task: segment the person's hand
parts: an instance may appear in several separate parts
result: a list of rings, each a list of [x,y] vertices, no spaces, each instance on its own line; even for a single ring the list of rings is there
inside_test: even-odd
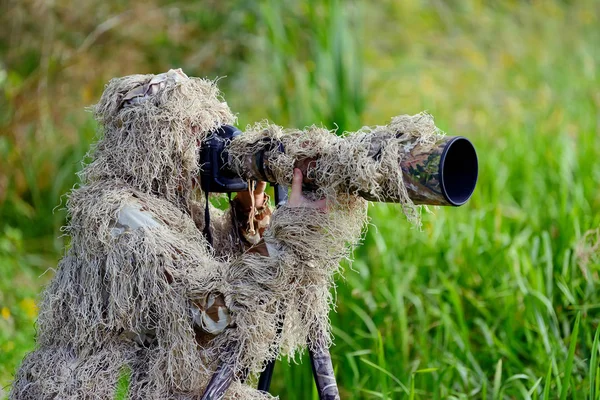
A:
[[[293,178],[292,182],[291,193],[287,204],[291,207],[302,207],[315,208],[325,212],[327,211],[327,206],[326,199],[322,199],[313,201],[309,200],[303,196],[302,192],[302,188],[303,176],[301,170],[296,167],[293,172]]]
[[[301,170],[295,167],[294,171],[290,196],[287,205],[291,207],[306,207],[319,209],[323,211],[327,211],[326,199],[323,199],[312,201],[303,196],[302,189],[303,176]],[[264,192],[266,187],[266,182],[258,181],[253,194],[255,207],[259,208],[263,206],[265,198]],[[250,209],[252,205],[252,199],[249,191],[243,191],[241,192],[237,192],[236,198],[240,205],[244,209]]]
[[[261,208],[263,205],[265,200],[265,196],[264,192],[266,187],[266,182],[258,181],[256,185],[252,195],[254,198],[254,206],[257,208]],[[249,190],[245,190],[247,191],[237,192],[236,198],[243,210],[244,209],[250,209],[252,206],[252,198]]]

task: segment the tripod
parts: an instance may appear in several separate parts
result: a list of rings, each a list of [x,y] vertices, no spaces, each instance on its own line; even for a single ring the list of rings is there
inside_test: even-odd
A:
[[[333,366],[329,349],[325,348],[320,348],[313,351],[309,351],[313,375],[320,399],[323,400],[337,400],[340,398],[334,373]],[[204,400],[220,400],[234,379],[234,372],[230,366],[222,363],[215,371],[201,399]],[[271,384],[275,363],[275,359],[269,361],[260,376],[257,389],[268,393]],[[276,207],[278,207],[286,203],[288,196],[287,188],[280,185],[275,185],[274,190]],[[278,324],[277,337],[281,335],[283,327],[283,314]]]

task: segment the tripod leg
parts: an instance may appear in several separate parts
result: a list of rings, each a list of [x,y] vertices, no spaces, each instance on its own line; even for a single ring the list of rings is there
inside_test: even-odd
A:
[[[319,399],[324,400],[339,400],[340,398],[330,354],[329,350],[326,348],[315,351],[311,351],[310,354],[311,364],[314,378],[319,395]]]
[[[201,398],[201,400],[218,400],[222,399],[225,393],[231,384],[234,378],[234,374],[233,370],[229,365],[225,364],[221,364],[214,373]]]
[[[217,369],[208,383],[204,392],[202,396],[202,400],[218,400],[222,399],[225,393],[233,381],[233,370],[229,365],[225,364],[221,364]]]
[[[261,373],[258,384],[257,389],[264,392],[269,392],[269,390],[274,370],[275,360],[270,360],[266,366],[264,371]]]

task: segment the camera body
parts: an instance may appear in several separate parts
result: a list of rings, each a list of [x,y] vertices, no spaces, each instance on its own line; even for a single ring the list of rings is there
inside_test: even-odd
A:
[[[227,193],[238,192],[248,190],[248,186],[247,181],[232,172],[227,166],[229,155],[227,151],[227,145],[236,137],[243,133],[238,129],[230,125],[222,125],[211,133],[202,144],[200,152],[200,182],[202,191],[206,193]]]

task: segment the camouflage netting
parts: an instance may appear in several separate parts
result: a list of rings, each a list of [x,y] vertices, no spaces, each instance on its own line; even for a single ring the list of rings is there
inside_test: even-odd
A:
[[[364,193],[377,200],[392,198],[403,206],[403,211],[411,222],[420,225],[418,209],[408,195],[403,176],[403,172],[399,165],[401,160],[417,146],[425,153],[437,146],[444,135],[435,125],[432,115],[423,113],[412,116],[406,115],[394,117],[389,125],[364,128],[357,132],[338,137],[327,129],[313,126],[303,131],[294,129],[285,130],[278,126],[261,123],[247,128],[244,134],[234,140],[229,147],[230,165],[238,174],[248,176],[249,169],[249,161],[256,152],[267,149],[270,179],[282,184],[290,184],[293,168],[300,160],[314,160],[307,169],[307,175],[316,187],[315,195],[319,198],[326,197],[333,210],[347,210],[348,201],[354,203],[358,193]],[[273,142],[283,143],[285,154],[277,150],[269,152]],[[373,154],[373,148],[380,148],[380,154]],[[344,227],[355,232],[356,227]],[[360,225],[365,221],[352,220]],[[384,145],[374,146],[380,143]]]
[[[14,399],[113,399],[122,371],[129,371],[129,397],[133,399],[198,399],[218,365],[229,363],[237,376],[225,397],[232,399],[267,399],[272,397],[242,383],[246,374],[257,374],[264,368],[265,360],[293,355],[305,348],[317,349],[332,344],[328,314],[332,302],[331,287],[341,259],[347,257],[366,223],[366,201],[356,195],[359,190],[375,195],[396,194],[411,219],[418,218],[403,184],[398,158],[416,144],[432,144],[440,137],[429,115],[395,118],[389,126],[366,129],[342,139],[327,130],[313,127],[303,131],[285,131],[275,126],[257,125],[242,135],[234,165],[261,145],[257,139],[267,137],[283,140],[287,153],[272,161],[272,169],[279,183],[290,183],[295,161],[319,155],[316,197],[325,196],[329,202],[328,213],[313,208],[284,206],[275,211],[264,235],[268,255],[243,249],[231,211],[212,210],[212,248],[201,233],[204,226],[204,205],[197,180],[199,148],[208,133],[223,124],[232,124],[235,119],[212,81],[193,78],[174,70],[158,75],[135,75],[111,80],[94,111],[103,132],[81,174],[82,184],[71,192],[67,205],[70,220],[64,231],[71,237],[70,246],[41,299],[36,349],[26,357],[17,373],[10,396]],[[368,156],[364,141],[389,131],[406,133],[402,138],[392,138],[376,161]],[[276,333],[283,319],[283,333]]]
[[[71,192],[67,205],[70,220],[65,230],[72,241],[41,301],[36,349],[25,358],[16,376],[10,395],[14,399],[112,399],[122,371],[130,371],[129,397],[133,399],[198,399],[219,362],[231,363],[237,375],[225,398],[264,399],[272,397],[241,383],[244,372],[255,374],[263,369],[265,360],[294,353],[306,347],[330,344],[328,316],[332,278],[342,258],[348,256],[348,243],[356,243],[365,219],[366,203],[350,195],[329,214],[310,208],[281,207],[273,214],[270,227],[264,235],[270,255],[241,251],[230,213],[212,212],[214,251],[201,234],[204,225],[202,196],[197,187],[199,145],[210,130],[235,120],[213,82],[188,77],[177,71],[159,75],[135,75],[112,80],[94,110],[103,134],[90,155],[90,161],[81,173],[82,184]],[[222,301],[215,326],[208,323],[206,309]],[[281,315],[285,316],[282,336],[275,335]]]

